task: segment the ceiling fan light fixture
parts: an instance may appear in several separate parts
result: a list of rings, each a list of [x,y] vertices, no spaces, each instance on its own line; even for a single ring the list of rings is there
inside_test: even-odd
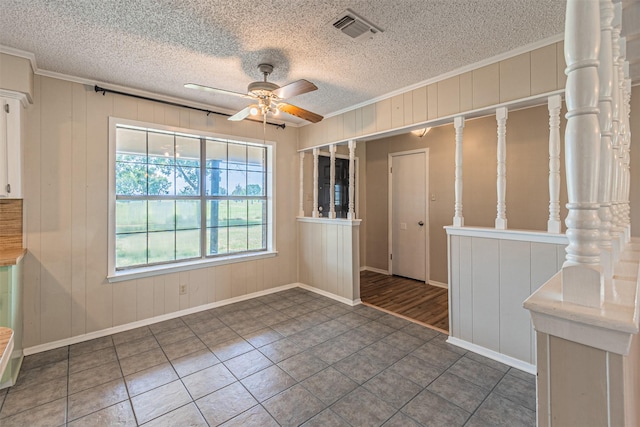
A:
[[[227,120],[236,121],[240,121],[245,119],[250,116],[255,116],[262,115],[265,121],[269,113],[275,116],[280,116],[282,112],[308,121],[312,123],[320,122],[323,118],[322,116],[291,104],[280,102],[281,100],[314,91],[318,89],[316,85],[304,79],[297,80],[282,87],[266,80],[273,70],[273,65],[263,63],[259,65],[259,69],[263,76],[263,80],[250,83],[246,94],[189,83],[184,86],[191,89],[197,89],[209,92],[224,94],[253,99],[257,104],[250,105],[230,116]]]

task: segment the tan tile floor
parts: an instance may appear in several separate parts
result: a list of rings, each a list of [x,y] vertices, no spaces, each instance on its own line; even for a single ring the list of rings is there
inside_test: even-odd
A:
[[[0,423],[3,427],[20,426],[297,426],[535,426],[535,385],[533,376],[445,343],[446,335],[366,306],[350,307],[299,288],[281,292],[26,357],[17,384],[9,390],[0,390]]]

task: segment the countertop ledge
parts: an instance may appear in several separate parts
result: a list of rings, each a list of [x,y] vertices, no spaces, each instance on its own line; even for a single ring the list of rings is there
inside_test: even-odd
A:
[[[6,249],[0,250],[0,267],[16,265],[20,262],[26,253],[26,248],[17,248],[13,249]]]

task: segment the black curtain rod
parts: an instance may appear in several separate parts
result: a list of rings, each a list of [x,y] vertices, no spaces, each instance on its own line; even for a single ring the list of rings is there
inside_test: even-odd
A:
[[[207,116],[211,114],[215,114],[227,117],[233,116],[230,114],[214,111],[168,101],[155,99],[139,95],[127,93],[110,89],[103,88],[96,85],[94,87],[95,92],[102,92],[103,96],[107,93],[111,93],[121,95],[132,97],[139,99],[162,103],[168,105],[185,108],[187,108],[207,113]],[[266,123],[273,126],[283,129],[285,129],[286,125],[285,123],[279,124],[266,121]],[[255,122],[261,123],[263,122],[259,120],[249,119],[244,119]]]

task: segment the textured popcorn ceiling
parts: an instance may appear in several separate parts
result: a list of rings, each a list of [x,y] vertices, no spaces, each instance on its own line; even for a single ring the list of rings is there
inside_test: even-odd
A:
[[[248,104],[243,99],[194,91],[182,87],[185,82],[193,82],[244,93],[248,83],[261,78],[256,66],[262,62],[272,63],[276,68],[270,79],[280,85],[302,78],[315,82],[320,90],[290,99],[292,103],[324,115],[343,109],[472,63],[563,32],[565,3],[560,0],[238,0],[231,1],[162,0],[65,0],[0,0],[0,44],[34,53],[40,69],[163,94],[234,110],[242,108]],[[332,27],[333,18],[348,7],[385,30],[372,40],[356,41]]]

